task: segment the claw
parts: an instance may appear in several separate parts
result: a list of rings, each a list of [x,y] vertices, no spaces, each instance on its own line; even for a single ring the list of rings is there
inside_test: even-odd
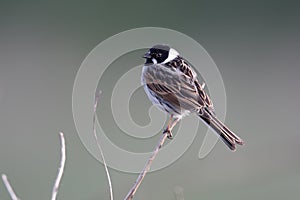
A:
[[[173,137],[172,132],[168,129],[166,129],[166,131],[165,129],[163,133],[165,133],[163,134],[167,133],[167,138],[169,139],[173,139]]]
[[[167,138],[171,140],[173,139],[173,137],[172,133],[170,134],[168,134]]]

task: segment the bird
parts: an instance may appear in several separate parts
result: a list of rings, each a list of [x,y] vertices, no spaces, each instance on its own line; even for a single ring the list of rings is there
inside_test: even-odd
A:
[[[227,127],[224,123],[217,118],[213,104],[209,96],[204,89],[205,87],[205,83],[200,84],[197,78],[197,74],[190,63],[178,53],[178,51],[168,45],[162,44],[157,44],[148,50],[142,57],[146,59],[142,69],[141,83],[148,97],[153,104],[170,116],[167,126],[163,133],[166,133],[169,139],[173,139],[172,130],[177,123],[184,117],[192,113],[194,113],[207,125],[219,135],[222,140],[232,151],[236,151],[236,144],[243,145],[244,141]]]

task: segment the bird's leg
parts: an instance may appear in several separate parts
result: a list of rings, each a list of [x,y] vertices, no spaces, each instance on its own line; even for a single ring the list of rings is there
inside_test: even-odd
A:
[[[173,115],[171,115],[169,120],[168,123],[167,127],[164,131],[163,133],[167,133],[168,135],[166,136],[170,139],[174,138],[173,137],[172,132],[172,130],[177,123],[179,122],[180,118],[175,118],[174,120]]]
[[[167,133],[167,137],[170,138],[172,138],[172,134],[170,129],[170,125],[172,121],[173,117],[173,115],[171,115],[169,120],[167,124],[167,128],[165,129],[163,133]]]

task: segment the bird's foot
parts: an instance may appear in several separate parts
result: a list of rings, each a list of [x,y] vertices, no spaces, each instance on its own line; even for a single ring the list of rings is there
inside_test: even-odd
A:
[[[173,139],[173,137],[172,133],[169,129],[165,129],[163,133],[164,135],[166,132],[167,135],[168,140],[169,139]]]

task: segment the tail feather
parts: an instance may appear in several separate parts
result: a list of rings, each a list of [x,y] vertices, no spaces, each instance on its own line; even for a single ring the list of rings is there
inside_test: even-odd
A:
[[[217,117],[213,116],[213,119],[218,122],[219,126],[220,127],[226,131],[226,132],[237,144],[242,145],[244,144],[244,141],[238,136],[234,133],[225,125],[220,121]]]
[[[205,110],[203,114],[198,116],[208,125],[218,134],[219,134],[222,140],[230,149],[234,151],[236,148],[236,144],[242,145],[244,144],[243,140],[234,133],[219,120],[215,115],[210,112],[206,110]]]

